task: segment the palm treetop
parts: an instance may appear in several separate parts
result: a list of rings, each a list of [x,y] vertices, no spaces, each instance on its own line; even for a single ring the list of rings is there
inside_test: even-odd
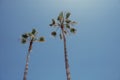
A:
[[[37,33],[36,29],[32,29],[32,31],[27,33],[22,34],[21,38],[22,36],[21,41],[21,43],[25,44],[26,42],[30,42],[32,39],[32,41],[43,42],[45,41],[44,37],[42,37],[42,36],[38,38],[37,36],[38,32]]]
[[[72,26],[74,26],[75,23],[76,25],[76,22],[69,19],[71,14],[70,12],[65,13],[61,12],[60,13],[57,18],[57,20],[53,19],[52,18],[52,23],[49,25],[55,28],[59,29],[59,28],[64,31],[64,34],[76,33],[76,29]],[[56,36],[57,35],[56,31],[53,31],[51,34],[52,36]],[[62,39],[62,36],[60,31],[60,35],[59,33],[60,36],[60,39]]]

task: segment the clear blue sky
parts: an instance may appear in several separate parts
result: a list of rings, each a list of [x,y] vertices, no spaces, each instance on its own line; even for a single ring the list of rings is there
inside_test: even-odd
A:
[[[28,78],[28,80],[66,80],[65,69],[64,64],[63,43],[58,37],[55,39],[50,36],[50,32],[54,29],[49,28],[49,24],[52,18],[56,18],[61,11],[70,11],[72,15],[71,14],[71,19],[75,20],[79,23],[75,27],[77,28],[77,32],[75,35],[67,36],[67,43],[69,59],[70,68],[71,72],[72,80],[120,80],[120,0],[0,0],[0,80],[23,80],[23,74],[25,65],[26,53],[28,48],[28,44],[24,45],[20,43],[20,36],[25,32],[29,32],[33,29],[31,28],[35,28],[39,31],[39,35],[42,36],[42,35],[46,37],[46,43],[34,43],[33,48],[30,59]]]

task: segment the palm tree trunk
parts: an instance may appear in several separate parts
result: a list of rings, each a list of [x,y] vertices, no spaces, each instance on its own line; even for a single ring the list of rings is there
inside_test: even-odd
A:
[[[28,65],[30,56],[30,51],[32,50],[33,38],[30,42],[28,52],[26,58],[26,63],[24,73],[23,80],[27,80],[28,69]]]
[[[65,62],[65,66],[66,72],[67,80],[71,80],[70,70],[69,67],[68,58],[67,51],[66,42],[66,38],[64,34],[64,30],[62,26],[62,32],[64,45],[64,52]]]

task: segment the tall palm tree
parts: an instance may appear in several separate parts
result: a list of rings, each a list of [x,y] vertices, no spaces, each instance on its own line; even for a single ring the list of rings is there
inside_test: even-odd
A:
[[[61,12],[58,17],[57,20],[52,19],[52,24],[51,22],[50,26],[54,26],[53,27],[61,30],[60,34],[59,32],[60,39],[62,39],[64,44],[64,52],[65,62],[65,66],[66,72],[67,80],[71,80],[70,71],[68,61],[67,49],[66,44],[66,35],[71,33],[75,33],[76,31],[77,30],[73,27],[72,26],[77,23],[75,21],[71,21],[69,18],[71,14],[70,12],[65,13]],[[55,37],[57,34],[57,33],[58,32],[54,31],[50,33],[52,34],[51,35]]]
[[[41,37],[37,38],[37,36],[36,36],[38,32],[37,33],[36,29],[32,29],[32,32],[28,33],[26,33],[22,34],[21,38],[22,36],[21,41],[21,43],[26,44],[24,43],[29,42],[29,46],[28,51],[26,58],[26,63],[24,73],[23,80],[27,80],[28,69],[28,65],[30,56],[30,53],[32,49],[33,42],[37,42],[35,41],[39,42],[43,42],[44,41],[44,37]]]

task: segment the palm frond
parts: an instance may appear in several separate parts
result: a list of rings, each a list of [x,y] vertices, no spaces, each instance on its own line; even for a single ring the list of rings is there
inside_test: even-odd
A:
[[[40,42],[44,42],[45,40],[45,38],[43,37],[41,37],[37,40]]]
[[[76,33],[76,29],[75,28],[71,28],[70,31],[72,33]]]
[[[52,24],[55,25],[56,23],[54,19],[52,19]]]
[[[36,29],[32,29],[32,32],[31,32],[34,36],[37,32]]]
[[[29,36],[26,32],[25,34],[22,34],[22,38],[23,38],[27,39]]]
[[[64,33],[67,34],[67,32],[68,31],[64,30]]]
[[[63,18],[64,14],[63,16],[63,12],[60,12],[59,17]]]
[[[52,21],[52,23],[48,26],[56,26],[56,22],[53,18]]]
[[[70,25],[68,24],[66,24],[66,28],[70,29]]]
[[[57,19],[59,22],[63,22],[62,21],[64,17],[63,12],[61,12],[58,17]]]
[[[77,22],[73,21],[69,24],[71,24],[73,26],[77,24]]]
[[[52,33],[51,31],[51,35],[55,37],[57,34],[54,30]]]
[[[60,33],[59,35],[60,39],[63,39],[62,35]]]
[[[66,15],[66,19],[68,19],[70,17],[71,13],[69,12],[67,12]]]
[[[22,44],[24,44],[28,41],[24,38],[22,38],[21,41]]]
[[[72,21],[68,19],[67,18],[65,22],[68,23],[70,23]]]

